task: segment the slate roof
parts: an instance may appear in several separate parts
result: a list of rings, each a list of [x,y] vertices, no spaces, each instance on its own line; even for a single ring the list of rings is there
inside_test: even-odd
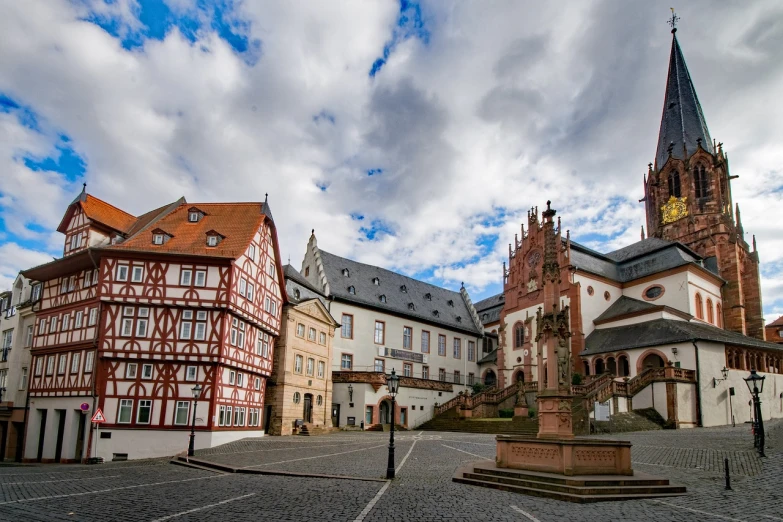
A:
[[[664,166],[669,156],[668,149],[672,144],[672,157],[684,160],[691,156],[698,148],[697,140],[701,138],[701,146],[709,152],[713,152],[713,145],[701,107],[682,52],[675,33],[672,43],[663,110],[656,154],[656,170]]]
[[[290,303],[295,305],[311,299],[320,299],[326,306],[325,295],[308,282],[292,265],[288,264],[283,267],[286,290]]]
[[[498,349],[496,348],[482,357],[482,358],[478,360],[477,364],[495,364],[497,361],[497,353]]]
[[[702,258],[697,254],[680,243],[668,241],[656,238],[648,238],[607,254],[601,254],[578,243],[571,241],[571,263],[579,269],[619,282],[627,282],[677,267],[694,263],[702,267]],[[704,268],[710,269],[708,263]],[[720,276],[714,271],[715,276]]]
[[[659,308],[659,306],[643,301],[626,296],[622,296],[617,300],[606,310],[593,321],[597,322],[606,321],[614,318],[637,312]]]
[[[500,293],[484,299],[474,304],[474,306],[483,325],[491,324],[500,320],[500,314],[503,308],[505,301],[504,293]]]
[[[656,319],[651,321],[611,328],[597,329],[587,336],[584,349],[580,355],[592,355],[630,349],[693,341],[709,341],[747,347],[778,350],[783,350],[783,346],[753,338],[705,324],[667,319]]]
[[[334,255],[319,249],[325,275],[329,285],[330,295],[342,300],[360,305],[369,306],[398,315],[408,316],[448,328],[461,330],[478,336],[482,335],[482,331],[477,327],[471,315],[471,311],[460,293],[433,285],[378,267],[361,263]],[[356,291],[354,295],[348,291],[352,285]],[[343,269],[348,269],[348,276],[343,275]],[[379,285],[373,283],[374,278],[378,278]],[[381,301],[381,295],[385,296],[386,302]],[[431,299],[425,298],[428,293]]]

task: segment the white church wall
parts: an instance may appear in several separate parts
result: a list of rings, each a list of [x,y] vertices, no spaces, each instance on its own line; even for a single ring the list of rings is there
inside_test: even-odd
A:
[[[722,303],[720,289],[716,284],[704,277],[700,276],[695,273],[689,272],[688,277],[689,301],[689,313],[694,316],[693,321],[717,325],[717,305]],[[696,294],[701,294],[703,311],[703,319],[697,318],[696,301]],[[708,303],[708,299],[711,301],[713,322],[710,323],[707,309]]]
[[[623,295],[639,300],[650,302],[651,304],[668,306],[684,312],[690,313],[689,300],[690,299],[687,281],[687,272],[681,272],[666,276],[658,277],[653,280],[646,280],[636,283],[628,283],[623,290]],[[662,295],[654,300],[646,299],[643,295],[646,289],[653,285],[659,285],[663,287],[664,291]]]
[[[592,278],[588,274],[581,272],[577,272],[574,277],[574,282],[580,284],[580,291],[582,319],[582,323],[585,335],[589,335],[595,328],[593,321],[614,303],[622,294],[622,290],[616,285],[612,285],[596,278]],[[610,297],[607,301],[605,298],[605,292],[609,292]],[[592,295],[589,294],[588,287],[592,287],[593,291]]]
[[[698,423],[697,401],[696,394],[696,384],[682,383],[676,383],[677,414],[680,427],[685,428],[696,427]]]
[[[633,397],[633,406],[634,410],[650,408],[654,408],[663,418],[664,420],[668,420],[668,414],[666,398],[666,383],[652,383],[642,389],[638,394]]]

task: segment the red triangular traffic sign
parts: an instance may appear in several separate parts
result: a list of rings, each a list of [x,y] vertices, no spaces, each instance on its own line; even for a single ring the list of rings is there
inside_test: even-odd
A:
[[[95,413],[92,417],[91,422],[96,423],[101,423],[106,422],[105,416],[103,414],[102,409],[98,408]]]

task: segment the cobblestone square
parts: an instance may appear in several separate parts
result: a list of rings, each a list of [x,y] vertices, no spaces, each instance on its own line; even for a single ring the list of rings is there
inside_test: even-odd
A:
[[[642,432],[601,436],[631,440],[634,469],[661,476],[688,487],[688,495],[674,498],[580,505],[452,483],[455,468],[472,461],[494,458],[494,436],[443,432],[401,432],[396,436],[396,480],[383,481],[387,460],[388,433],[345,433],[316,437],[271,437],[249,439],[197,452],[197,459],[237,469],[235,474],[176,466],[165,459],[88,466],[76,465],[7,466],[0,468],[0,520],[7,521],[155,521],[268,520],[313,521],[435,521],[440,520],[535,521],[635,521],[783,520],[783,493],[781,489],[783,422],[769,426],[767,459],[759,459],[754,452],[748,427]],[[733,491],[724,490],[723,458],[729,458]],[[256,470],[281,474],[247,473]]]

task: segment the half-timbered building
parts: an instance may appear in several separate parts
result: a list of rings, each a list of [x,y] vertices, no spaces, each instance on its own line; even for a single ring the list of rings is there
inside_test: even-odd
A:
[[[286,299],[275,226],[267,203],[188,203],[183,199],[135,217],[83,191],[69,206],[57,230],[65,235],[63,258],[25,271],[25,276],[43,284],[34,328],[30,382],[30,418],[26,439],[25,460],[70,463],[93,455],[109,459],[140,458],[174,454],[186,449],[191,425],[195,423],[197,449],[263,433],[262,419],[266,382],[271,373],[274,342],[280,330],[281,312]],[[105,418],[97,437],[89,417],[100,408]],[[201,385],[200,399],[195,405],[192,388]]]

